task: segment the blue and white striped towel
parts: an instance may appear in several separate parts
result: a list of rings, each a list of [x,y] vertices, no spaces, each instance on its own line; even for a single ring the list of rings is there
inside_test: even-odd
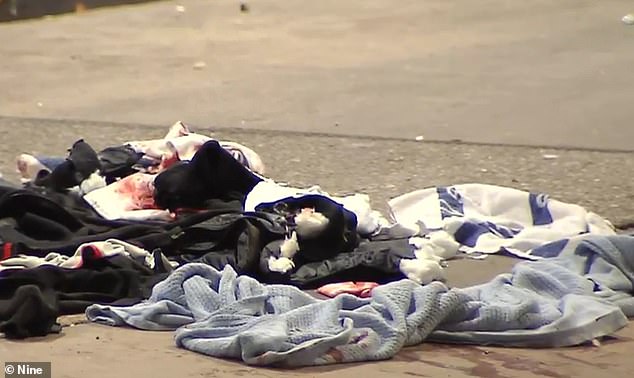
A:
[[[460,245],[459,251],[470,253],[475,252],[489,254],[505,251],[521,257],[536,258],[529,251],[546,243],[582,234],[614,235],[615,231],[610,222],[580,206],[555,200],[542,193],[531,193],[511,188],[485,184],[472,183],[443,187],[433,187],[404,194],[389,201],[391,215],[394,221],[407,226],[418,225],[424,234],[431,235],[435,233],[455,239]]]

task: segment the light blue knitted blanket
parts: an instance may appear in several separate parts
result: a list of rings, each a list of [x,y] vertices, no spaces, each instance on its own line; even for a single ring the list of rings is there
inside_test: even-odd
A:
[[[175,341],[178,346],[211,356],[238,359],[253,365],[300,366],[388,359],[405,346],[418,344],[425,340],[532,347],[552,347],[573,345],[613,333],[627,324],[627,317],[634,315],[633,285],[634,281],[634,236],[583,236],[550,244],[542,251],[553,258],[518,263],[511,273],[498,276],[488,283],[464,289],[450,289],[438,281],[422,287],[409,280],[402,280],[375,288],[370,299],[344,295],[327,300],[318,300],[292,286],[280,285],[264,285],[247,276],[239,276],[227,265],[221,272],[202,264],[187,264],[174,271],[166,280],[156,285],[150,298],[145,302],[129,307],[92,305],[85,312],[91,321],[117,326],[126,325],[147,330],[176,330]]]

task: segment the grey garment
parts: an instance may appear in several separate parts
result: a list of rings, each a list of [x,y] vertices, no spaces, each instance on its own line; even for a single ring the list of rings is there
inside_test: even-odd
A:
[[[250,364],[295,366],[316,365],[330,363],[389,359],[404,346],[422,341],[460,302],[460,298],[438,282],[425,286],[420,286],[409,280],[402,280],[377,288],[372,299],[343,295],[327,300],[319,300],[293,286],[283,285],[264,285],[247,276],[237,276],[232,267],[226,266],[221,273],[208,265],[189,263],[176,270],[165,280],[156,285],[150,298],[145,302],[135,306],[118,308],[112,306],[92,305],[85,311],[89,320],[110,325],[129,325],[144,329],[177,329],[175,339],[178,346],[215,357],[239,358]]]
[[[499,297],[495,299],[502,304],[507,301],[506,307],[540,306],[542,314],[549,314],[542,326],[536,329],[520,326],[527,318],[518,319],[519,327],[501,332],[496,324],[480,325],[481,329],[473,329],[469,323],[470,316],[464,314],[456,315],[468,320],[442,327],[427,339],[431,341],[513,346],[531,346],[548,339],[546,346],[562,346],[578,344],[606,334],[608,330],[619,324],[626,324],[626,318],[634,315],[634,237],[625,235],[601,236],[585,234],[568,239],[556,257],[532,262],[523,262],[516,265],[511,273],[498,276],[491,282],[462,290],[468,296],[482,299],[471,304],[470,312],[492,311],[488,303],[491,293]],[[518,290],[527,290],[522,301],[517,300]],[[621,311],[610,311],[616,306]],[[479,319],[483,314],[478,314],[473,317]],[[531,301],[526,295],[535,297]]]
[[[37,267],[45,264],[58,266],[66,268],[65,264],[69,261],[70,257],[56,253],[49,253],[44,257],[26,255],[17,255],[0,261],[0,270],[13,269],[28,269]]]
[[[295,366],[388,359],[395,355],[401,348],[428,340],[531,347],[553,347],[574,345],[615,332],[627,324],[626,314],[631,315],[631,296],[620,289],[628,290],[634,271],[634,238],[626,236],[599,236],[572,243],[556,258],[518,263],[510,274],[502,274],[486,284],[464,289],[450,289],[438,281],[422,287],[409,280],[402,280],[374,288],[371,299],[344,295],[326,300],[318,300],[292,286],[280,285],[264,285],[247,276],[238,276],[229,265],[221,272],[202,264],[187,264],[174,271],[166,280],[156,285],[150,298],[144,303],[130,307],[90,306],[85,313],[89,320],[112,325],[129,325],[144,329],[176,329],[175,341],[178,346],[215,357],[237,358],[249,364]]]

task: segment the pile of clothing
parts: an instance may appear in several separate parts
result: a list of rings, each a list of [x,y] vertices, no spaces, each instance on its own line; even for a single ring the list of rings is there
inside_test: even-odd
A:
[[[618,235],[607,220],[579,206],[551,199],[545,194],[476,183],[426,188],[391,199],[389,217],[371,208],[369,197],[362,193],[334,197],[319,187],[295,188],[266,177],[263,161],[255,151],[241,144],[196,133],[180,121],[161,139],[134,141],[96,151],[84,140],[76,140],[65,157],[21,155],[16,160],[22,183],[0,182],[0,331],[10,338],[26,338],[60,331],[58,316],[85,312],[89,320],[112,325],[127,325],[143,329],[177,330],[176,345],[213,356],[240,358],[249,364],[306,365],[391,358],[401,347],[429,340],[527,346],[573,345],[617,331],[634,312],[634,236]],[[479,259],[494,253],[507,253],[526,259],[511,272],[480,286],[464,289],[449,288],[444,282],[446,263],[459,255]],[[332,299],[316,298],[308,289]]]

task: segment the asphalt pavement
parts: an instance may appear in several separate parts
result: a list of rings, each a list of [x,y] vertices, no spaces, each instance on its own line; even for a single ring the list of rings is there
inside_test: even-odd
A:
[[[634,11],[631,0],[485,1],[431,0],[347,0],[297,1],[267,0],[247,1],[249,12],[242,12],[237,0],[178,0],[103,9],[33,21],[19,21],[0,25],[0,115],[24,117],[76,119],[160,125],[179,119],[201,124],[258,129],[370,136],[414,138],[421,135],[427,140],[459,140],[485,143],[585,147],[595,149],[634,151],[633,102],[634,94],[634,26],[625,25],[620,18]]]

